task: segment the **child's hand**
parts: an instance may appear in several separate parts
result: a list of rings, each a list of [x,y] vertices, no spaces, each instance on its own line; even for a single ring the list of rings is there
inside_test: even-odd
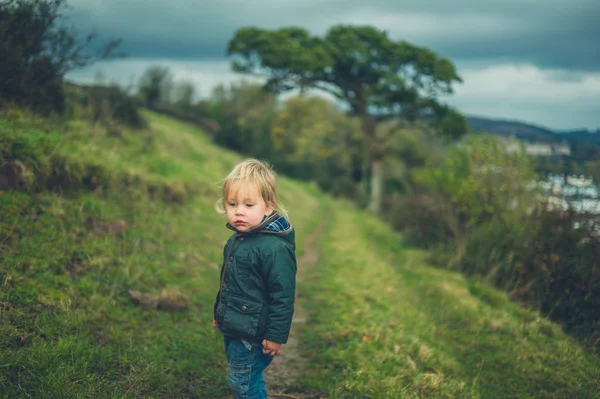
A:
[[[280,352],[281,345],[282,344],[271,341],[265,339],[265,340],[262,341],[263,349],[263,353],[272,356],[278,355]]]
[[[212,322],[213,328],[215,328],[216,330],[217,326],[216,320],[214,320],[214,318]]]

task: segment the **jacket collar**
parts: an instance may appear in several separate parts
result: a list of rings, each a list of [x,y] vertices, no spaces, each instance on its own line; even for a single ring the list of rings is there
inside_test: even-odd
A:
[[[273,211],[268,217],[266,216],[260,224],[247,231],[243,232],[238,231],[236,228],[228,223],[226,225],[227,228],[241,235],[246,235],[258,233],[283,234],[289,233],[292,229],[292,225],[281,215],[277,211]],[[272,223],[276,222],[274,228],[269,228]]]

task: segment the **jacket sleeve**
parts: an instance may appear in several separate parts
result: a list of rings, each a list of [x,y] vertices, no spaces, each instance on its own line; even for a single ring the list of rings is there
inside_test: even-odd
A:
[[[266,332],[264,338],[271,341],[283,344],[287,343],[294,311],[295,291],[297,265],[293,247],[288,245],[281,244],[272,249],[263,260],[263,267],[265,272],[268,298],[268,315],[269,317]]]
[[[220,294],[220,290],[219,290],[216,295],[215,301],[213,307],[213,320],[216,320],[217,318],[216,312],[219,300]]]
[[[216,312],[220,297],[220,289],[221,281],[223,278],[223,273],[224,271],[223,266],[221,266],[219,284],[219,290],[218,290],[216,295],[215,300],[213,307],[213,318],[215,321],[217,317]],[[225,263],[225,259],[230,243],[233,240],[230,237],[224,246],[223,251],[223,264]]]

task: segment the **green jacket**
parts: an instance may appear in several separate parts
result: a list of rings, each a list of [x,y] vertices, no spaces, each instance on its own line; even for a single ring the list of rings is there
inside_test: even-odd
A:
[[[224,262],[221,269],[220,288],[215,301],[214,314],[218,329],[226,335],[257,341],[265,339],[279,343],[287,343],[294,309],[296,271],[297,267],[295,255],[295,231],[285,218],[274,212],[259,225],[247,232],[239,232],[227,223],[227,227],[235,231],[226,244],[224,250]]]

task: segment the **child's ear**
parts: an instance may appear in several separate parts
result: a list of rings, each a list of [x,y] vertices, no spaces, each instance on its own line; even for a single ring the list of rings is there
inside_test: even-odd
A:
[[[265,216],[269,216],[274,210],[274,207],[271,205],[267,205],[265,212]]]

